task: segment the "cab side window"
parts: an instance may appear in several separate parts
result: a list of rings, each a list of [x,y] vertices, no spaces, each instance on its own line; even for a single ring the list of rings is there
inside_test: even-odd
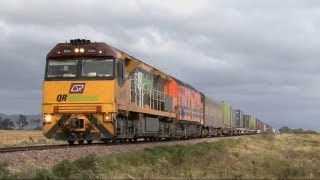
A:
[[[117,65],[118,78],[121,79],[125,78],[124,77],[124,67],[122,66],[124,66],[123,62],[119,61]]]
[[[123,85],[125,81],[124,62],[122,61],[118,61],[117,66],[117,77],[119,86],[122,86]]]

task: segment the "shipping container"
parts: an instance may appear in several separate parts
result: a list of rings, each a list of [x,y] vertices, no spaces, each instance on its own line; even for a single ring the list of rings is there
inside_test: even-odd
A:
[[[249,115],[249,129],[252,130],[256,130],[256,118],[253,116]]]
[[[223,111],[223,116],[224,128],[231,128],[232,122],[232,109],[230,105],[224,101],[222,101]]]
[[[271,126],[267,124],[267,126],[266,124],[267,128],[266,131],[270,133],[272,133],[272,127]]]
[[[263,132],[267,132],[266,124],[263,124]]]
[[[235,122],[235,111],[231,106],[231,116],[232,128],[236,128],[235,124],[234,120]]]
[[[264,131],[264,125],[263,121],[260,120],[260,128],[263,133]]]
[[[257,130],[261,130],[261,121],[260,120],[256,118],[256,124],[255,129]]]
[[[223,127],[222,110],[222,106],[221,102],[207,96],[204,96],[204,117],[204,125],[210,127],[220,128]]]
[[[233,127],[239,128],[243,128],[244,127],[243,122],[243,116],[244,116],[242,111],[240,110],[235,110],[235,116],[233,120]]]
[[[249,115],[243,114],[243,128],[248,129],[249,129]]]

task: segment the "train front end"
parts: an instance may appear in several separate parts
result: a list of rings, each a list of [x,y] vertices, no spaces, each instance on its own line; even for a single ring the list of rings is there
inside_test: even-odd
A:
[[[43,133],[48,138],[53,138],[57,140],[66,140],[72,145],[76,140],[82,145],[85,141],[90,143],[94,140],[100,140],[106,138],[112,138],[114,134],[114,119],[116,111],[115,98],[115,66],[116,56],[114,51],[104,43],[92,43],[87,40],[76,39],[69,42],[71,43],[59,43],[47,54],[45,76],[43,84],[43,102],[42,106],[43,122]]]

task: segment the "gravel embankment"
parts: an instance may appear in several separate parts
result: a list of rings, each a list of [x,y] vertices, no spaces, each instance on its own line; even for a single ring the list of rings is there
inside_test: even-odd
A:
[[[37,168],[51,166],[65,159],[74,160],[86,155],[91,154],[95,154],[98,156],[102,156],[113,153],[130,152],[142,151],[147,148],[150,148],[161,145],[178,145],[194,144],[204,142],[214,142],[223,139],[231,138],[235,139],[240,137],[220,137],[218,138],[214,138],[194,139],[182,141],[157,142],[153,143],[124,144],[114,145],[105,145],[93,146],[74,148],[55,149],[45,150],[38,150],[19,152],[8,153],[4,153],[0,154],[0,161],[8,163],[10,170],[15,171],[19,171],[23,168],[28,168],[32,167]]]

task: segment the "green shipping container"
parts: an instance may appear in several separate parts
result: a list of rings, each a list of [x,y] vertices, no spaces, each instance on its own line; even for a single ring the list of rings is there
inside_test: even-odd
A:
[[[256,118],[252,116],[249,115],[249,129],[252,130],[256,130]]]
[[[222,100],[223,110],[223,117],[224,127],[227,128],[231,128],[232,121],[231,118],[232,117],[231,112],[232,114],[231,106],[227,103],[223,101]]]
[[[243,128],[249,129],[249,115],[245,115],[244,113],[243,118]]]

